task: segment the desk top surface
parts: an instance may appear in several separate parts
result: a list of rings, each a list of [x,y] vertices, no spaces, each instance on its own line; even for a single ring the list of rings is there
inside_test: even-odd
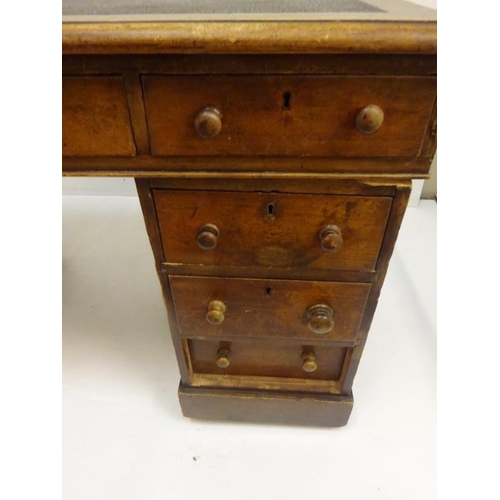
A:
[[[337,20],[361,21],[436,21],[436,11],[400,0],[63,0],[63,22],[115,22],[176,21],[317,21]]]

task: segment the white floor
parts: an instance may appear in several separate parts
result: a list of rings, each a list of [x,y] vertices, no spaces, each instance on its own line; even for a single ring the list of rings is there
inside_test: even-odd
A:
[[[176,394],[179,378],[153,260],[138,201],[136,197],[64,196],[63,201],[63,496],[64,500],[238,499],[279,499],[330,498],[337,500],[405,499],[426,500],[436,497],[436,204],[429,200],[407,211],[354,387],[355,405],[348,426],[338,429],[324,429],[206,422],[187,419],[181,416]]]

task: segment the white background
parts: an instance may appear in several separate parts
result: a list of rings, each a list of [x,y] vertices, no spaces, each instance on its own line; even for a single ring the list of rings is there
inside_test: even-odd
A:
[[[348,426],[337,429],[223,423],[193,420],[182,417],[177,396],[179,376],[151,250],[136,197],[66,196],[63,200],[63,486],[64,498],[76,500],[192,498],[245,499],[263,498],[282,499],[324,496],[341,500],[364,499],[427,499],[435,496],[436,462],[436,282],[436,202],[422,201],[419,208],[407,211],[354,386],[354,407]]]
[[[3,50],[2,107],[2,190],[0,204],[3,238],[0,248],[2,305],[0,317],[0,386],[3,404],[0,429],[2,469],[0,497],[30,499],[40,497],[61,498],[62,461],[61,452],[61,256],[60,149],[61,123],[57,108],[61,107],[60,8],[58,3],[10,3],[5,6],[6,21],[0,33]],[[441,498],[499,498],[500,490],[496,452],[500,445],[498,424],[500,417],[497,401],[499,343],[496,284],[500,279],[498,264],[497,224],[498,204],[498,120],[493,107],[498,91],[497,51],[498,41],[498,19],[489,2],[461,3],[440,1],[438,67],[440,176],[439,181],[439,291],[438,384],[439,472],[438,493]],[[361,450],[349,452],[358,457],[356,482],[375,469],[386,470],[383,456],[364,461]],[[211,476],[219,491],[227,485],[225,468],[211,466]],[[356,411],[361,416],[361,370],[355,384]],[[314,480],[308,493],[334,496],[330,490],[314,488]],[[342,481],[329,469],[332,488]],[[247,484],[251,489],[260,483],[256,473]],[[155,471],[169,475],[167,462]],[[138,474],[137,481],[147,480],[146,474]],[[188,481],[197,482],[200,477],[192,476]],[[286,481],[298,478],[290,473]],[[69,466],[64,454],[64,468]],[[408,427],[407,437],[414,431]]]

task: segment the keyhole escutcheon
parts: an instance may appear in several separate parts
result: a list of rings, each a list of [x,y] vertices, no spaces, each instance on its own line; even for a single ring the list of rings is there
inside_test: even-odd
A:
[[[283,93],[283,102],[282,109],[285,110],[290,110],[291,108],[291,93],[288,91],[287,91]]]

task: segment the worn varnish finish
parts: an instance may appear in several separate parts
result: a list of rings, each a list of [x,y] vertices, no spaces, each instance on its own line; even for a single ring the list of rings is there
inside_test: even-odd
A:
[[[153,155],[231,155],[242,156],[263,155],[376,157],[381,156],[415,156],[419,152],[436,93],[435,78],[383,77],[268,76],[205,76],[201,87],[197,76],[177,76],[167,77],[145,76],[143,80],[145,101]],[[386,117],[379,129],[368,135],[356,126],[359,114],[367,105],[377,105]],[[196,128],[197,115],[209,106],[215,119],[218,114],[217,134],[200,136]]]
[[[64,77],[62,84],[62,156],[76,156],[80,157],[95,156],[133,156],[136,152],[129,114],[123,83],[121,77]]]
[[[235,389],[221,389],[192,387],[181,384],[178,392],[183,414],[191,418],[240,422],[252,422],[285,425],[296,425],[337,427],[346,425],[352,410],[353,404],[352,394],[338,395],[308,394],[290,391],[286,392],[268,391],[264,390],[254,391]]]
[[[351,390],[409,196],[412,177],[426,178],[436,147],[436,22],[291,21],[283,22],[197,22],[63,23],[63,174],[70,175],[134,176],[163,294],[181,377],[179,397],[184,415],[195,418],[308,425],[339,426],[347,424],[353,403]]]
[[[212,179],[220,178],[222,173],[253,178],[263,176],[303,174],[304,178],[327,174],[332,178],[346,179],[363,177],[370,178],[383,176],[390,177],[393,181],[417,178],[426,179],[431,163],[431,158],[385,158],[358,158],[348,159],[325,157],[277,157],[273,156],[247,157],[217,156],[153,157],[144,155],[131,158],[67,157],[63,158],[63,175],[78,176],[112,176],[116,177],[131,176],[138,178],[197,178],[204,177]]]
[[[423,53],[437,53],[437,28],[434,22],[354,22],[342,21],[302,22],[194,22],[82,23],[63,23],[62,38],[63,54],[247,54],[300,54],[355,53]]]
[[[227,341],[190,339],[189,343],[192,366],[195,373],[223,375],[242,375],[293,378],[304,378],[308,380],[316,380],[334,381],[339,380],[347,348],[337,347],[333,344],[321,345],[315,345],[314,342],[308,343],[303,343],[269,340],[255,340],[251,339]],[[313,372],[304,371],[302,353],[314,353],[317,367]],[[217,366],[218,353],[223,349],[228,352],[227,357],[229,364],[224,367]]]
[[[154,198],[166,263],[218,265],[224,266],[304,267],[314,269],[369,271],[374,270],[392,201],[389,197],[332,196],[267,193],[210,192],[154,190]],[[323,229],[330,225],[336,225],[342,233],[343,246],[333,254],[323,248],[320,236]],[[207,249],[200,247],[197,237],[206,224],[218,227],[218,237],[213,236],[215,248]],[[307,224],[297,223],[307,215]]]
[[[171,276],[170,280],[179,331],[182,336],[240,336],[315,339],[324,339],[354,342],[371,284],[365,283],[314,282],[298,280],[268,280],[225,278],[206,278]],[[331,331],[322,335],[315,334],[309,327],[309,321],[306,315],[307,308],[316,304],[328,304],[333,310],[333,318],[335,325]],[[221,300],[226,306],[225,319],[219,324],[210,324],[206,319],[208,303],[213,300]]]

